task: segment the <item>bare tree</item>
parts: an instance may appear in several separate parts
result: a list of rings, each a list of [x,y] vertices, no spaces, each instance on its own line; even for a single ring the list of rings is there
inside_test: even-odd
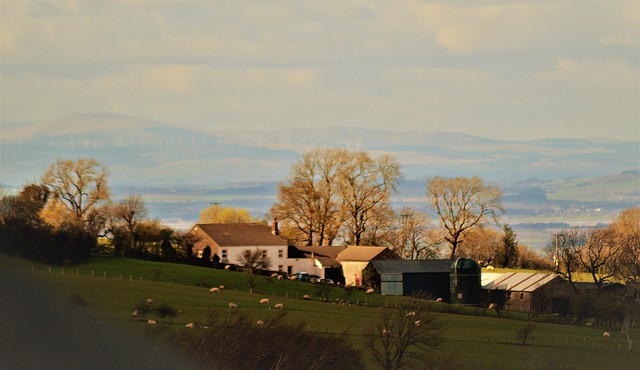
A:
[[[611,226],[615,233],[616,242],[621,248],[619,259],[619,269],[618,273],[620,277],[628,281],[634,281],[640,278],[640,207],[635,207],[624,210],[615,220]]]
[[[427,181],[427,190],[431,204],[440,218],[442,226],[447,232],[445,239],[450,245],[450,258],[454,258],[458,245],[463,239],[464,233],[471,228],[487,224],[491,220],[498,224],[498,217],[504,210],[502,203],[502,193],[498,185],[486,184],[478,177],[467,178],[461,177],[446,179],[437,176]]]
[[[292,167],[286,183],[278,185],[278,202],[272,209],[272,214],[279,219],[291,221],[304,237],[303,243],[307,245],[330,245],[337,235],[343,221],[338,178],[343,171],[344,166],[349,154],[348,150],[333,148],[317,148],[306,153]]]
[[[373,210],[390,201],[390,197],[400,179],[400,166],[389,154],[375,160],[367,152],[355,152],[350,155],[345,168],[340,177],[340,188],[342,195],[342,203],[345,214],[346,226],[348,230],[351,243],[355,245],[360,245],[362,236],[365,232]]]
[[[573,282],[574,274],[580,267],[580,255],[582,247],[587,243],[588,235],[585,229],[575,228],[568,230],[564,230],[554,236],[545,249],[548,255],[552,257],[557,263],[557,272],[566,278],[569,282]]]
[[[130,250],[123,250],[123,252],[136,251],[139,240],[137,229],[138,224],[146,218],[148,211],[149,210],[140,196],[131,195],[122,200],[112,207],[112,214],[115,219],[123,222],[129,234],[127,239],[129,243],[128,248]]]
[[[420,259],[434,259],[439,253],[437,246],[443,239],[441,235],[430,227],[427,214],[418,211],[411,207],[403,207],[399,212],[396,218],[398,224],[397,228],[396,251],[405,259],[415,260]]]
[[[617,243],[614,230],[608,227],[595,229],[590,231],[588,236],[588,240],[585,245],[581,248],[578,255],[582,266],[586,272],[590,273],[599,290],[604,283],[616,275],[619,267],[618,260],[622,246]]]
[[[108,184],[109,170],[94,159],[81,158],[76,161],[58,159],[56,163],[51,165],[49,169],[41,178],[41,182],[49,188],[55,200],[62,204],[79,218],[83,218],[86,212],[98,202],[109,199],[110,194]]]
[[[267,256],[266,251],[257,248],[253,251],[249,250],[245,250],[239,257],[238,262],[241,265],[250,269],[252,273],[255,269],[259,268],[264,269],[269,269],[271,265],[271,259]]]
[[[484,227],[475,227],[468,230],[464,235],[464,240],[459,243],[457,256],[462,256],[472,258],[476,260],[491,263],[494,259],[501,243],[501,237],[500,233],[493,229]]]
[[[424,366],[433,356],[433,350],[439,348],[443,341],[442,334],[444,326],[435,313],[428,311],[421,306],[411,307],[381,308],[379,318],[363,328],[363,337],[364,345],[370,354],[374,365],[386,369],[398,369],[407,365],[407,358],[417,360]]]

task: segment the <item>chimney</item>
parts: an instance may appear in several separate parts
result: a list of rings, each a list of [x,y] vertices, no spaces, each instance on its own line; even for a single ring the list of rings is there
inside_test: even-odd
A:
[[[273,235],[277,235],[279,234],[278,229],[278,225],[276,217],[273,218],[272,229],[272,233]]]

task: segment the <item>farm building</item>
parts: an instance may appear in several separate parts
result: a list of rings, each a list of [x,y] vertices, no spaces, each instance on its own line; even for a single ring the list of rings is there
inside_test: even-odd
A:
[[[510,291],[510,297],[507,303],[507,309],[517,311],[535,313],[563,313],[568,307],[571,297],[574,293],[574,290],[569,282],[558,275],[552,274],[536,273],[510,272],[501,275],[492,281],[486,284],[482,287],[484,296],[488,297],[493,290],[506,290]]]
[[[445,302],[449,302],[450,267],[456,261],[451,259],[445,259],[441,260],[372,260],[364,270],[365,281],[371,285],[379,288],[382,294],[411,296],[414,295],[427,296],[433,299],[441,298]]]
[[[241,254],[246,250],[260,249],[273,262],[269,269],[275,269],[279,266],[286,265],[288,245],[287,241],[277,235],[277,230],[262,223],[205,223],[196,225],[188,232],[198,241],[193,245],[192,253],[199,258],[204,258],[216,262],[238,264]]]
[[[350,246],[339,253],[336,259],[341,265],[345,281],[345,285],[363,286],[362,272],[372,260],[376,260],[401,259],[396,253],[385,247],[363,246]]]
[[[345,247],[333,246],[298,246],[300,247],[289,246],[288,251],[287,273],[306,272],[311,275],[315,275],[332,280],[337,283],[344,284],[344,279],[342,271],[342,266],[336,260],[339,253],[345,250]]]
[[[481,268],[477,261],[469,258],[459,257],[450,265],[450,302],[453,303],[469,305],[480,305],[482,295],[481,272]]]

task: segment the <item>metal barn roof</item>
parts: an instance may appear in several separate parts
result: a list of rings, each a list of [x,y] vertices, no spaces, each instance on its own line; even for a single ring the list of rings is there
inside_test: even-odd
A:
[[[553,274],[516,272],[512,272],[510,273],[505,273],[501,275],[494,280],[481,287],[484,289],[492,289],[507,290],[521,292],[531,292],[550,282],[558,276]]]

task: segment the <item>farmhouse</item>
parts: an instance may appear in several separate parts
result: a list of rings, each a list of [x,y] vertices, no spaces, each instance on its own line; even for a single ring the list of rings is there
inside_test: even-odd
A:
[[[382,294],[411,296],[418,295],[435,299],[440,298],[445,302],[450,302],[450,273],[451,265],[456,261],[453,259],[442,259],[440,260],[374,260],[370,262],[363,272],[363,276],[365,276],[365,283],[369,283],[373,286],[379,287]]]
[[[345,250],[345,248],[338,246],[298,246],[300,247],[289,246],[288,251],[287,273],[290,274],[298,272],[306,272],[311,275],[315,275],[332,280],[337,283],[344,284],[344,277],[342,271],[342,266],[336,260],[339,253]]]
[[[394,259],[399,260],[400,258],[395,252],[385,247],[363,246],[350,246],[338,254],[336,260],[341,264],[346,286],[347,285],[363,286],[362,273],[363,271],[372,260],[381,260]]]
[[[483,295],[488,296],[492,290],[506,290],[510,291],[510,297],[506,306],[509,310],[535,313],[562,313],[567,309],[571,296],[575,293],[570,283],[558,275],[553,274],[514,272],[502,274],[493,280],[483,285]]]
[[[192,254],[200,258],[207,258],[211,261],[225,263],[238,263],[241,255],[245,250],[251,250],[260,249],[271,260],[272,264],[269,269],[274,270],[283,268],[287,263],[287,257],[288,245],[287,241],[278,236],[276,228],[272,228],[262,223],[205,223],[197,224],[190,230],[189,234],[194,235],[198,241],[193,245]]]

